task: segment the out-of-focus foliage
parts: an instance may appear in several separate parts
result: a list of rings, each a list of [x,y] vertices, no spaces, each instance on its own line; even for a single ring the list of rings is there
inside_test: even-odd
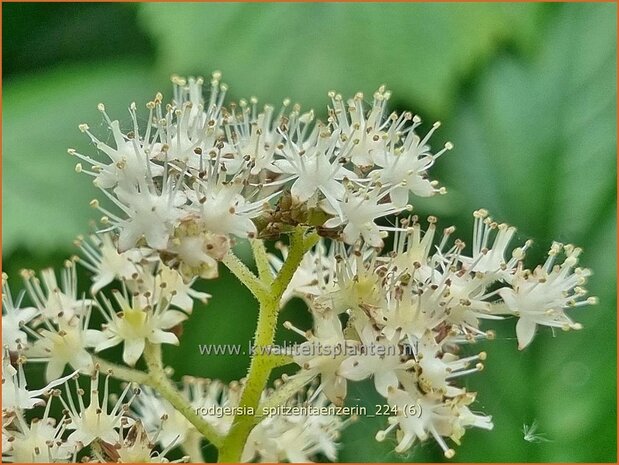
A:
[[[572,5],[559,11],[540,36],[540,48],[529,63],[512,57],[500,57],[481,74],[471,93],[459,102],[452,130],[445,128],[459,144],[460,150],[444,162],[444,179],[472,204],[488,208],[502,220],[508,220],[519,227],[521,238],[534,238],[536,245],[530,255],[541,260],[551,240],[581,244],[584,248],[582,264],[595,270],[589,285],[591,293],[600,297],[601,305],[573,315],[586,326],[582,332],[555,335],[554,340],[549,332],[521,354],[513,355],[513,341],[500,340],[489,343],[487,370],[472,381],[488,411],[494,412],[495,433],[515,441],[487,441],[486,452],[498,461],[608,461],[616,447],[608,441],[616,435],[616,343],[615,339],[616,239],[616,43],[615,18],[604,8],[591,8],[587,5]],[[524,423],[531,424],[535,418],[552,442],[540,444],[524,444],[518,430]],[[498,386],[501,392],[487,398],[484,394],[489,385]],[[475,440],[469,440],[459,458],[474,451]],[[510,366],[494,364],[493,360],[515,360]],[[505,322],[512,330],[514,322]]]
[[[153,45],[147,36],[136,24],[136,5],[119,3],[105,6],[85,3],[77,5],[73,3],[8,3],[3,6],[3,46],[3,58],[6,65],[3,69],[3,78],[20,75],[44,67],[53,67],[70,62],[84,61],[89,62],[103,61],[107,58],[113,58],[130,56],[143,59],[153,55]]]
[[[94,131],[107,140],[108,136],[104,119],[96,108],[98,102],[104,101],[109,112],[122,120],[128,117],[128,103],[134,100],[143,101],[152,96],[153,81],[149,79],[148,67],[128,61],[109,64],[72,65],[50,71],[42,75],[27,75],[7,85],[4,90],[3,149],[3,245],[5,253],[20,245],[28,245],[40,251],[50,251],[57,247],[67,247],[75,234],[89,231],[88,220],[97,218],[96,210],[89,208],[88,201],[99,194],[88,177],[74,172],[74,167],[78,159],[67,154],[67,147],[77,148],[83,153],[95,151],[88,138],[77,130],[77,124],[87,121]]]
[[[325,116],[326,92],[334,88],[347,94],[363,89],[369,99],[376,86],[385,82],[394,92],[392,106],[420,113],[427,129],[435,118],[444,122],[435,143],[450,139],[457,147],[438,162],[436,175],[451,193],[415,204],[420,214],[438,213],[442,225],[456,224],[461,238],[471,240],[472,210],[482,207],[519,228],[517,240],[535,239],[531,258],[540,259],[553,239],[583,246],[582,264],[595,270],[589,286],[601,305],[573,314],[585,327],[583,331],[537,337],[531,347],[517,353],[512,320],[500,323],[496,340],[488,343],[487,370],[470,378],[470,389],[479,391],[477,408],[494,415],[495,431],[468,431],[455,459],[462,461],[616,461],[616,291],[616,57],[615,4],[133,4],[121,6],[73,4],[71,13],[62,5],[3,6],[4,104],[3,139],[3,253],[5,270],[14,276],[28,254],[38,264],[61,264],[57,256],[76,252],[70,246],[73,236],[89,230],[88,219],[96,217],[87,202],[98,194],[85,176],[76,175],[66,147],[95,152],[76,125],[86,121],[101,138],[109,137],[95,104],[105,102],[111,116],[128,125],[127,105],[134,100],[141,106],[157,89],[170,96],[165,78],[173,72],[205,74],[220,68],[235,98],[257,95],[262,102],[276,103],[289,96]],[[232,379],[242,376],[248,360],[242,357],[204,358],[197,349],[197,343],[247,343],[256,322],[253,302],[226,273],[221,280],[202,284],[215,297],[207,307],[195,309],[179,346],[166,352],[166,360],[177,368],[176,373]],[[393,444],[373,441],[374,432],[384,426],[385,418],[364,418],[344,431],[340,456],[341,461],[441,461],[436,447],[430,443],[403,457],[392,452]],[[524,441],[521,427],[536,420],[552,442],[532,443]],[[349,404],[366,404],[374,412],[372,389],[361,383],[350,393]],[[285,309],[282,318],[298,321],[306,316],[298,303]],[[295,340],[283,330],[279,337]]]
[[[368,91],[368,98],[379,84],[387,83],[398,99],[412,100],[426,111],[443,112],[453,106],[460,78],[478,68],[502,45],[508,43],[520,48],[527,46],[527,32],[532,31],[538,18],[533,12],[539,6],[515,5],[497,5],[489,8],[483,5],[420,4],[413,6],[405,4],[278,4],[218,4],[206,9],[199,4],[187,4],[182,9],[173,4],[152,3],[144,6],[143,15],[144,23],[158,42],[160,55],[159,67],[176,69],[183,73],[194,73],[208,66],[215,66],[225,71],[233,92],[238,95],[256,95],[263,101],[278,101],[287,95],[305,105],[324,105],[326,92],[334,88],[348,96],[361,89]]]

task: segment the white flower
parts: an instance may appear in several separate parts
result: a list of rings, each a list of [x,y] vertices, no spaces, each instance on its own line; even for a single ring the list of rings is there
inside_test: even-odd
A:
[[[196,279],[185,280],[179,272],[163,264],[159,256],[152,254],[152,250],[144,248],[132,249],[119,254],[109,234],[104,234],[101,239],[93,239],[94,245],[85,242],[81,243],[83,249],[92,263],[86,264],[87,268],[97,273],[91,291],[95,293],[115,279],[123,281],[132,292],[149,292],[154,293],[154,300],[166,300],[189,314],[192,310],[194,299],[206,302],[210,295],[190,288]],[[206,242],[207,246],[216,241]]]
[[[429,285],[422,284],[411,278],[410,283],[395,286],[386,293],[383,306],[378,309],[376,318],[380,325],[382,334],[391,339],[398,335],[412,346],[420,339],[428,329],[436,327],[445,320],[447,315],[442,304],[443,292]]]
[[[461,358],[451,353],[444,351],[441,345],[436,342],[436,336],[432,331],[427,331],[414,347],[416,361],[415,368],[417,375],[417,384],[420,390],[425,393],[435,393],[452,397],[463,393],[463,389],[449,384],[452,379],[483,370],[482,362],[486,357],[486,353],[482,352],[473,356]],[[470,363],[477,363],[470,369]],[[449,341],[441,341],[444,343]]]
[[[366,112],[363,107],[364,94],[356,93],[353,99],[348,100],[348,106],[345,105],[341,95],[334,92],[329,93],[333,106],[330,110],[330,116],[329,120],[333,128],[341,130],[341,150],[344,156],[357,166],[363,168],[371,167],[376,152],[384,150],[389,143],[395,140],[397,130],[400,126],[399,122],[393,125],[393,118],[385,119],[386,104],[392,94],[382,85],[374,94],[374,99],[371,109]]]
[[[183,387],[182,391],[185,397],[190,400],[192,406],[198,411],[202,411],[210,413],[202,417],[213,426],[220,434],[225,435],[229,432],[235,416],[227,414],[217,415],[211,413],[218,408],[226,408],[230,409],[238,407],[243,387],[244,387],[244,379],[240,382],[232,381],[229,385],[217,380],[204,379],[188,376],[183,378]]]
[[[281,119],[290,102],[287,99],[278,115],[274,117],[274,108],[270,105],[265,105],[263,111],[258,114],[257,109],[257,98],[251,97],[251,108],[247,107],[247,102],[242,99],[239,103],[241,114],[235,114],[230,120],[230,128],[232,132],[229,142],[233,143],[236,150],[243,157],[247,157],[251,163],[251,175],[258,175],[271,168],[272,161],[283,137],[280,130]]]
[[[162,398],[149,387],[143,387],[143,391],[133,404],[133,408],[144,423],[147,430],[152,434],[156,434],[157,441],[163,448],[168,448],[174,445],[184,446],[202,438],[201,434],[196,429],[187,419],[166,400]],[[231,412],[233,408],[237,407],[240,399],[242,384],[234,381],[228,385],[218,380],[204,379],[186,376],[182,380],[181,394],[196,412],[216,430],[223,435],[227,434],[235,416],[227,414],[216,415],[217,410],[223,412],[227,409]]]
[[[67,376],[52,381],[42,388],[34,390],[28,390],[27,382],[23,366],[25,362],[25,358],[19,356],[16,362],[18,367],[16,370],[10,363],[10,356],[5,348],[3,352],[2,369],[2,409],[4,414],[8,414],[22,410],[27,410],[39,405],[44,405],[45,401],[39,397],[52,390],[51,389],[64,383],[76,373],[73,373]]]
[[[114,280],[130,280],[139,268],[138,264],[148,253],[150,249],[130,249],[124,252],[119,252],[113,237],[110,233],[96,235],[92,235],[89,241],[78,237],[78,244],[87,259],[80,262],[84,266],[93,273],[91,292],[95,294]]]
[[[376,336],[373,328],[368,324],[360,335],[362,344],[361,348],[362,354],[354,355],[344,360],[338,370],[339,375],[353,381],[360,381],[370,376],[374,376],[374,383],[377,392],[386,397],[389,387],[398,387],[398,381],[397,372],[411,367],[414,363],[403,361],[402,350],[397,341],[390,341],[383,337]]]
[[[358,345],[357,341],[346,340],[342,330],[342,325],[336,314],[332,312],[327,312],[320,315],[314,313],[314,332],[305,333],[294,326],[289,322],[284,322],[284,327],[293,330],[308,340],[298,346],[294,356],[294,361],[304,369],[298,375],[311,377],[320,375],[321,382],[319,388],[327,397],[330,401],[337,405],[343,404],[347,390],[346,378],[339,373],[339,368],[342,362],[346,357],[352,346]]]
[[[115,290],[114,296],[120,310],[117,314],[110,301],[102,296],[102,310],[107,322],[103,329],[104,341],[98,343],[95,348],[96,353],[124,342],[123,361],[127,364],[133,366],[143,353],[147,341],[156,344],[164,343],[177,345],[179,342],[177,336],[170,330],[187,319],[187,314],[178,311],[169,309],[170,303],[160,299],[153,301],[148,296],[140,295],[133,296],[130,303],[125,296]]]
[[[439,122],[423,138],[416,134],[422,120],[409,112],[388,114],[389,92],[381,85],[368,107],[361,92],[347,101],[333,91],[326,125],[286,100],[278,113],[270,104],[259,111],[256,98],[223,106],[227,88],[214,72],[208,104],[202,97],[203,79],[173,77],[174,99],[166,106],[160,93],[147,106],[149,113],[141,132],[135,103],[129,109],[134,130],[126,132],[99,107],[115,141],[109,146],[91,134],[87,124],[79,127],[108,159],[103,162],[69,150],[90,167],[75,166],[89,175],[120,212],[112,214],[95,200],[91,205],[102,212],[105,235],[80,244],[86,257],[85,267],[94,274],[92,292],[99,293],[97,303],[78,298],[74,264],[68,263],[60,288],[52,271],[42,272],[43,288],[32,272],[24,272],[27,293],[36,309],[20,309],[21,295],[15,303],[4,286],[5,357],[17,351],[17,370],[4,358],[3,369],[5,431],[21,431],[24,450],[6,446],[25,460],[39,460],[43,445],[61,445],[63,433],[53,423],[21,428],[10,422],[23,419],[20,412],[42,403],[41,395],[66,377],[36,391],[27,391],[21,350],[48,362],[47,379],[59,377],[67,364],[80,371],[92,370],[94,363],[86,348],[94,345],[96,352],[123,343],[123,362],[135,366],[148,344],[178,344],[178,329],[191,312],[195,299],[205,301],[210,295],[191,289],[197,278],[213,279],[236,238],[272,237],[299,225],[314,228],[319,235],[336,239],[329,247],[322,242],[304,256],[278,303],[282,306],[292,297],[302,297],[312,312],[313,330],[304,332],[287,322],[283,325],[307,339],[288,353],[300,367],[289,390],[277,391],[269,399],[290,395],[295,388],[315,380],[318,389],[286,401],[287,405],[343,405],[348,382],[373,377],[374,386],[390,407],[389,426],[375,437],[380,441],[395,429],[398,454],[407,451],[416,443],[433,437],[448,459],[455,455],[446,438],[458,445],[467,427],[492,428],[492,420],[469,409],[476,396],[457,384],[457,379],[481,370],[485,352],[459,357],[462,345],[494,334],[481,328],[485,320],[516,316],[519,348],[529,345],[538,325],[571,329],[580,329],[565,313],[568,308],[595,303],[582,286],[591,272],[576,267],[579,248],[554,244],[545,264],[530,272],[522,264],[530,242],[510,248],[516,228],[494,222],[485,210],[476,211],[470,255],[462,240],[450,241],[454,228],[449,226],[436,241],[436,218],[430,216],[425,232],[416,218],[380,219],[413,208],[407,204],[410,195],[426,197],[446,190],[428,176],[436,160],[453,146],[449,142],[434,154],[428,143]],[[63,403],[70,420],[57,423],[75,430],[69,438],[73,453],[96,440],[92,460],[163,462],[167,451],[177,446],[199,459],[202,434],[177,410],[150,387],[133,406],[141,421],[135,424],[126,416],[128,387],[108,414],[108,380],[100,406],[98,371],[91,381],[90,405],[85,407],[79,387],[77,403],[70,395]],[[337,416],[298,415],[269,416],[255,421],[244,448],[241,460],[306,462],[322,455],[334,461],[339,432],[344,424]],[[238,407],[245,382],[225,383],[184,377],[179,394],[208,423],[222,437],[230,433],[235,416],[211,414],[220,408]],[[87,329],[91,305],[99,306],[106,321],[101,331]],[[269,255],[270,272],[278,278],[289,251],[281,245],[281,256]],[[113,303],[98,291],[116,279],[121,282]],[[395,233],[392,251],[381,253],[389,231]],[[567,256],[560,266],[553,263],[562,248]],[[158,442],[164,451],[154,454],[152,442]],[[36,340],[32,348],[25,346],[28,338]]]
[[[226,255],[230,248],[230,240],[227,235],[211,233],[198,218],[187,218],[181,221],[169,243],[168,251],[176,255],[165,263],[178,267],[179,271],[186,280],[191,281],[194,277],[199,276],[205,279],[213,279],[218,277],[218,262]]]
[[[365,312],[367,308],[378,306],[382,303],[384,291],[383,286],[384,274],[377,269],[377,254],[375,250],[370,248],[365,244],[360,248],[354,247],[348,252],[345,247],[334,244],[332,250],[334,265],[329,273],[324,273],[324,282],[321,286],[321,293],[312,299],[311,306],[313,310],[320,313],[329,310],[339,314],[356,309],[360,309]]]
[[[517,263],[523,259],[525,252],[533,242],[527,241],[523,247],[514,248],[511,259],[506,260],[507,249],[517,229],[504,223],[498,224],[489,217],[487,210],[481,209],[473,213],[475,220],[473,234],[473,252],[471,258],[460,254],[459,259],[467,271],[485,273],[487,281],[504,280],[508,283]],[[494,234],[494,242],[490,245],[490,239]]]
[[[123,427],[119,429],[119,440],[113,444],[101,443],[101,448],[105,453],[106,457],[98,457],[101,462],[140,463],[171,463],[165,456],[174,445],[174,444],[160,451],[155,450],[155,443],[149,436],[140,420],[136,420],[125,434]],[[184,457],[178,460],[172,461],[172,463],[184,462],[188,461],[189,457]]]
[[[159,123],[157,127],[162,145],[160,157],[182,170],[184,165],[194,170],[205,171],[205,156],[217,146],[221,130],[221,111],[224,98],[227,90],[227,86],[219,82],[221,75],[217,73],[212,73],[210,101],[205,109],[202,94],[203,78],[190,78],[186,80],[177,76],[171,77],[174,85],[174,104],[168,107],[164,124]]]
[[[58,422],[53,418],[49,417],[51,402],[51,398],[46,407],[43,418],[34,418],[27,422],[20,411],[16,414],[10,430],[3,429],[3,440],[6,436],[6,447],[3,447],[3,461],[17,463],[44,463],[71,462],[72,455],[76,452],[64,442],[63,437],[66,426],[62,420]]]
[[[302,413],[298,415],[275,415],[266,417],[251,431],[244,448],[241,458],[242,462],[258,461],[275,463],[276,462],[305,463],[310,462],[320,453],[332,461],[337,460],[337,441],[346,422],[335,415],[314,415]],[[316,408],[328,407],[329,403],[324,395],[314,396],[309,390],[307,400],[303,402],[301,398],[293,398],[287,403],[287,407]]]
[[[426,144],[434,131],[441,125],[437,121],[422,141],[413,130],[420,122],[419,117],[413,117],[413,125],[408,128],[408,133],[404,139],[403,144],[394,150],[386,150],[374,151],[373,158],[375,164],[382,167],[370,173],[384,185],[394,187],[391,191],[391,199],[395,205],[404,206],[408,203],[409,192],[421,197],[428,197],[438,192],[445,193],[445,189],[438,189],[435,182],[427,179],[427,170],[431,168],[436,160],[445,152],[452,149],[453,145],[448,142],[442,150],[433,155],[429,152],[429,148]]]
[[[132,404],[132,408],[143,423],[147,431],[151,434],[156,435],[156,442],[160,444],[164,449],[176,445],[183,444],[191,436],[198,433],[190,422],[166,400],[160,397],[157,393],[147,386],[142,386],[140,395],[136,397]]]
[[[61,286],[59,287],[54,270],[50,268],[41,271],[41,277],[45,290],[41,287],[41,283],[32,270],[22,270],[22,275],[27,293],[31,301],[35,304],[39,313],[45,318],[55,321],[62,318],[68,321],[91,305],[93,301],[86,299],[78,299],[78,288],[77,277],[74,260],[67,260],[61,274]]]
[[[255,235],[257,231],[255,225],[251,219],[259,215],[264,207],[265,199],[253,202],[249,202],[241,193],[245,187],[240,180],[227,183],[204,182],[196,181],[197,186],[193,195],[193,206],[197,211],[207,230],[215,234],[232,235],[239,237],[246,237]]]
[[[84,392],[76,381],[76,389],[78,400],[77,405],[67,385],[66,393],[67,399],[60,398],[68,416],[67,429],[73,431],[67,439],[69,444],[80,444],[84,447],[89,445],[96,439],[100,439],[105,442],[113,444],[118,442],[119,437],[117,428],[132,423],[131,419],[125,416],[128,408],[136,394],[134,393],[127,402],[123,403],[132,385],[127,385],[110,410],[107,404],[109,399],[109,375],[105,378],[102,399],[100,395],[99,370],[95,371],[91,377],[89,393],[89,403],[86,408],[83,399]]]
[[[383,243],[379,226],[374,223],[375,219],[402,211],[406,207],[396,207],[393,203],[383,201],[387,193],[381,193],[378,188],[368,191],[364,190],[356,191],[348,190],[336,208],[322,201],[321,206],[324,211],[332,215],[340,215],[325,221],[324,228],[335,228],[344,225],[343,234],[343,241],[349,244],[354,244],[361,236],[368,245],[375,247],[382,247]]]
[[[393,251],[389,256],[377,258],[391,269],[401,273],[406,271],[415,273],[418,280],[423,281],[432,277],[436,273],[435,269],[440,263],[444,263],[448,260],[444,257],[446,244],[456,228],[452,227],[445,228],[439,245],[435,244],[437,218],[431,215],[427,219],[428,227],[423,233],[417,215],[413,215],[407,218],[400,218],[398,227],[394,230]]]
[[[157,302],[168,302],[170,306],[175,307],[189,314],[193,311],[194,300],[206,303],[211,296],[209,294],[192,289],[195,278],[188,282],[186,282],[178,271],[171,268],[160,262],[153,262],[154,269],[147,267],[136,274],[135,279],[129,283],[129,287],[134,294],[134,298],[143,300],[142,305],[148,306],[150,301]],[[144,299],[145,295],[149,298]]]
[[[554,243],[548,254],[548,258],[543,266],[538,266],[532,273],[528,270],[520,270],[512,280],[512,288],[502,288],[498,292],[511,312],[520,318],[516,326],[519,350],[523,349],[531,343],[538,325],[560,328],[564,330],[575,329],[581,329],[582,325],[575,323],[564,313],[564,309],[597,303],[597,299],[593,296],[581,301],[586,292],[581,286],[586,283],[586,278],[592,273],[587,269],[579,268],[575,269],[581,249],[568,245]],[[555,258],[561,251],[565,251],[566,258],[561,265],[554,265]]]
[[[171,233],[183,214],[180,208],[187,201],[184,193],[174,186],[170,176],[159,192],[152,186],[142,185],[128,189],[117,188],[115,191],[117,198],[103,190],[106,195],[126,214],[127,218],[123,219],[111,214],[100,207],[95,200],[92,205],[107,214],[120,231],[118,246],[120,251],[125,251],[135,246],[141,238],[145,238],[146,244],[155,249],[165,249]]]
[[[445,294],[441,304],[445,305],[445,322],[455,327],[466,337],[488,336],[487,334],[479,329],[481,319],[502,319],[503,317],[497,315],[497,305],[494,301],[490,302],[489,298],[494,296],[496,292],[486,290],[488,285],[494,282],[494,279],[488,279],[488,275],[480,273],[455,273],[445,270],[440,276],[439,285],[439,290]]]
[[[342,160],[337,158],[336,146],[339,133],[329,133],[327,129],[318,126],[311,140],[307,142],[308,149],[301,149],[287,139],[285,146],[282,151],[285,158],[276,160],[273,164],[278,171],[286,175],[285,180],[296,179],[291,187],[291,194],[301,203],[308,201],[319,190],[333,207],[337,208],[338,202],[344,195],[345,189],[341,182],[344,177],[351,179],[356,177],[354,173],[343,167]]]
[[[88,135],[98,150],[102,151],[109,157],[111,164],[107,165],[88,156],[79,153],[73,149],[69,149],[69,154],[77,157],[91,165],[93,171],[85,171],[79,163],[76,171],[86,173],[95,177],[94,184],[102,189],[108,189],[117,186],[124,188],[130,188],[143,182],[148,177],[153,175],[157,176],[163,174],[163,167],[151,161],[150,152],[152,142],[148,140],[141,141],[135,137],[139,137],[135,104],[131,105],[130,112],[134,125],[134,132],[130,137],[123,134],[120,129],[120,123],[116,120],[112,122],[106,112],[104,104],[99,104],[98,108],[104,117],[113,136],[116,147],[111,147],[98,139],[91,133],[87,124],[81,124],[78,129]]]
[[[36,340],[28,354],[32,362],[47,361],[46,374],[46,380],[50,382],[61,377],[66,365],[70,365],[74,370],[91,372],[94,367],[91,354],[85,349],[96,345],[105,339],[100,331],[88,328],[91,309],[87,309],[82,317],[75,316],[70,322],[60,319],[56,325],[48,320],[35,336]]]
[[[193,308],[194,300],[197,300],[205,304],[211,296],[207,293],[202,292],[192,289],[191,286],[195,279],[187,283],[177,271],[162,264],[155,276],[155,287],[158,291],[154,298],[169,300],[170,304],[182,310],[187,313],[191,313]]]
[[[12,351],[18,350],[18,348],[26,346],[28,342],[26,333],[21,329],[22,325],[31,321],[39,312],[36,308],[30,307],[20,308],[23,299],[24,293],[20,293],[16,301],[14,301],[8,284],[8,277],[4,272],[2,275],[2,307],[3,311],[2,318],[2,343]]]
[[[437,442],[443,451],[446,458],[451,458],[455,455],[455,451],[449,447],[443,437],[450,437],[458,444],[466,426],[473,426],[491,430],[493,426],[490,417],[473,414],[467,407],[474,399],[474,395],[466,393],[454,398],[443,398],[439,396],[430,396],[422,394],[417,388],[412,377],[407,377],[402,379],[404,389],[390,387],[387,399],[389,404],[397,413],[389,418],[389,426],[386,430],[377,432],[376,439],[382,441],[391,430],[398,427],[398,444],[394,451],[401,453],[409,449],[417,441],[424,441],[431,437]]]

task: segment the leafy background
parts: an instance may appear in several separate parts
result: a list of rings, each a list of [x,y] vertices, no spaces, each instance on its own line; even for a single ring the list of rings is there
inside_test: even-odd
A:
[[[110,113],[127,124],[129,102],[144,102],[158,90],[169,90],[168,78],[171,73],[203,74],[222,69],[233,99],[257,94],[263,102],[278,102],[289,96],[325,115],[326,92],[334,88],[348,95],[360,89],[368,94],[384,82],[393,90],[392,107],[412,110],[424,117],[426,130],[435,119],[445,123],[433,140],[437,147],[449,138],[457,148],[439,161],[435,173],[451,193],[415,204],[420,215],[437,214],[444,225],[456,224],[464,241],[471,238],[472,210],[485,206],[498,219],[518,226],[518,240],[535,239],[530,259],[541,259],[553,239],[583,246],[582,264],[595,270],[589,286],[601,305],[574,312],[586,329],[562,335],[543,330],[527,350],[517,352],[513,319],[498,324],[496,341],[484,344],[490,355],[484,372],[467,378],[468,389],[479,392],[477,408],[494,416],[495,431],[468,431],[455,459],[466,462],[616,462],[616,387],[616,4],[21,4],[3,4],[3,264],[17,288],[20,267],[60,266],[64,257],[77,252],[71,245],[73,237],[88,230],[94,212],[87,205],[96,192],[87,178],[73,172],[74,160],[65,154],[68,147],[92,150],[76,126],[85,120],[102,138],[109,137],[95,104],[104,101]],[[193,374],[231,380],[243,376],[248,360],[242,357],[201,358],[197,343],[246,343],[253,331],[256,310],[249,296],[227,275],[203,286],[215,296],[210,305],[195,312],[179,346],[166,351],[166,360],[176,368],[176,375]],[[377,443],[372,438],[384,419],[363,418],[343,432],[341,461],[442,461],[438,447],[429,443],[404,456],[393,453],[393,442]],[[551,442],[531,443],[523,441],[522,425],[536,420]],[[374,405],[371,386],[363,382],[354,388],[348,403]],[[307,315],[297,301],[284,310],[282,317],[307,324]]]

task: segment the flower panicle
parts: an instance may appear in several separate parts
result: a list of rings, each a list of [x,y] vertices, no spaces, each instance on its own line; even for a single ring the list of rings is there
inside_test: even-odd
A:
[[[180,448],[183,461],[203,461],[201,448],[204,437],[223,450],[252,417],[236,450],[240,461],[307,462],[321,457],[336,461],[341,431],[355,418],[332,413],[346,404],[350,383],[371,378],[377,394],[384,399],[385,427],[374,434],[378,442],[393,436],[395,452],[402,453],[430,439],[451,459],[468,428],[493,429],[492,416],[473,411],[477,393],[470,392],[464,379],[483,371],[488,353],[471,349],[477,340],[493,340],[492,320],[514,319],[518,349],[524,350],[544,328],[578,331],[583,326],[572,319],[572,311],[598,302],[584,289],[591,270],[578,266],[582,249],[570,244],[553,243],[543,264],[530,268],[525,264],[532,241],[516,244],[517,228],[494,220],[484,208],[473,212],[471,243],[456,238],[453,225],[440,230],[437,217],[422,219],[412,211],[415,198],[447,193],[429,173],[439,159],[454,147],[452,143],[433,144],[440,122],[423,131],[421,118],[411,112],[389,112],[390,90],[381,85],[368,102],[361,92],[348,99],[330,91],[325,121],[286,98],[279,107],[259,104],[255,97],[226,103],[228,88],[217,71],[209,79],[174,76],[171,103],[159,92],[145,105],[146,117],[132,102],[127,125],[109,116],[103,103],[96,106],[111,137],[97,137],[86,123],[79,126],[95,153],[68,152],[78,159],[76,171],[90,176],[100,195],[89,204],[102,214],[95,232],[74,241],[81,254],[66,261],[59,274],[51,269],[21,271],[24,290],[14,295],[3,273],[3,460],[11,462],[169,462],[168,453]],[[282,326],[303,339],[301,343],[277,348],[276,354],[253,359],[248,378],[230,382],[187,376],[172,382],[172,369],[162,364],[160,346],[181,344],[184,324],[211,297],[198,282],[218,278],[221,261],[254,293],[262,308],[273,309],[274,323],[267,328],[274,340],[278,311],[294,298],[302,299],[311,315],[311,328],[304,329],[287,320]],[[249,238],[259,273],[255,274],[234,255],[234,245]],[[265,388],[270,370],[284,363],[298,366],[296,372]],[[32,389],[26,368],[30,363],[44,365],[46,385]],[[122,346],[122,365],[111,364],[100,357],[115,346]],[[252,396],[259,406],[279,407],[276,413],[248,412],[246,402]],[[78,264],[92,276],[88,293],[80,293]],[[262,386],[252,376],[254,363],[267,370]],[[111,386],[112,376],[127,380],[117,396]],[[51,418],[51,403],[63,405],[61,418]],[[262,241],[278,239],[270,251]],[[287,245],[280,240],[292,232]],[[269,320],[261,313],[259,325]]]

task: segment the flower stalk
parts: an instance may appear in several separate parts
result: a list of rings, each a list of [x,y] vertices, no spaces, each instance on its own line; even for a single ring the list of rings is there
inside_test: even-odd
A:
[[[266,266],[268,266],[264,245],[257,240],[252,240],[252,246],[261,279],[270,279],[266,283],[262,280],[262,286],[270,285],[267,293],[253,293],[258,298],[260,306],[258,321],[255,333],[254,340],[257,351],[251,361],[245,386],[239,404],[257,413],[261,396],[266,386],[272,370],[277,364],[274,359],[266,356],[261,349],[273,345],[277,326],[277,321],[280,305],[280,300],[305,254],[318,240],[318,235],[314,233],[306,234],[306,227],[297,226],[291,235],[289,253],[278,275],[272,280]],[[249,433],[258,421],[257,416],[236,415],[231,428],[220,449],[219,462],[226,463],[239,462]],[[234,267],[229,267],[242,283],[254,283],[247,278],[246,268],[241,267],[232,259],[228,259],[225,264],[232,263]]]
[[[138,115],[136,103],[129,108],[133,131],[120,131],[125,124],[109,117],[103,104],[97,106],[111,133],[103,143],[85,124],[78,126],[98,149],[98,158],[69,149],[79,161],[75,171],[87,174],[112,206],[111,211],[95,198],[90,205],[101,212],[103,229],[88,238],[78,237],[82,264],[92,275],[89,296],[78,289],[76,259],[67,260],[59,277],[53,269],[21,271],[25,291],[13,298],[5,274],[2,282],[3,382],[3,460],[16,463],[76,461],[138,463],[168,461],[166,454],[177,447],[187,454],[181,460],[202,461],[201,444],[207,441],[219,451],[219,462],[310,462],[323,457],[336,463],[340,432],[359,412],[341,413],[351,383],[370,378],[388,410],[385,427],[373,436],[379,442],[395,435],[395,453],[404,453],[427,439],[433,439],[448,459],[468,428],[493,429],[492,416],[475,412],[475,395],[460,378],[483,371],[486,352],[464,355],[459,346],[496,337],[486,322],[512,316],[520,351],[547,328],[582,329],[569,315],[575,308],[598,303],[583,287],[592,271],[579,266],[580,247],[554,242],[544,263],[529,269],[524,260],[532,241],[513,247],[516,227],[493,220],[484,208],[474,212],[472,242],[450,238],[456,228],[437,229],[437,218],[411,215],[413,199],[447,192],[427,172],[452,144],[433,150],[428,141],[440,123],[420,134],[421,119],[411,112],[388,112],[390,93],[383,85],[373,94],[371,105],[361,92],[350,99],[331,91],[327,121],[321,122],[286,99],[280,111],[267,104],[261,112],[255,99],[224,105],[227,88],[217,71],[212,76],[208,102],[202,97],[204,80],[174,76],[174,98],[168,106],[159,92],[147,105],[148,118]],[[175,381],[162,361],[162,344],[180,345],[183,323],[191,317],[196,302],[207,303],[212,296],[192,287],[199,279],[218,279],[221,261],[253,295],[259,308],[247,377],[231,382],[187,375]],[[280,309],[292,298],[303,299],[312,320],[310,331],[289,320],[280,325],[306,339],[289,350],[274,346]],[[238,238],[251,242],[255,272],[230,250]],[[24,365],[45,364],[46,386],[29,386]],[[123,366],[108,362],[95,354],[121,345]],[[273,369],[293,363],[298,367],[290,375],[268,385]],[[110,407],[109,377],[128,382]],[[200,355],[241,355],[239,344],[229,344]],[[90,376],[90,399],[87,407],[76,374]],[[52,401],[61,403],[70,420],[50,417]],[[268,252],[264,240],[290,239]],[[143,372],[135,368],[139,361],[147,365]]]
[[[161,356],[161,347],[157,344],[147,344],[144,353],[149,372],[145,373],[134,369],[124,367],[104,360],[99,357],[95,357],[95,362],[101,371],[106,372],[118,379],[152,387],[165,399],[171,404],[212,444],[218,448],[222,445],[223,439],[219,433],[212,428],[204,419],[197,415],[194,409],[173,384],[164,372]]]

